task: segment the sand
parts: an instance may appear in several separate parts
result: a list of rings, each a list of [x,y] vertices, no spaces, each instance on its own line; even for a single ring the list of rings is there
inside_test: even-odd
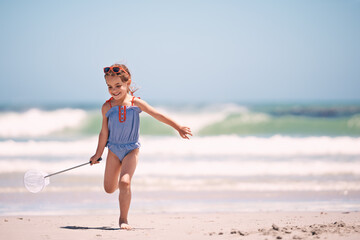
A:
[[[354,239],[360,239],[360,212],[252,212],[250,213],[183,213],[161,214],[132,214],[129,220],[135,229],[130,231],[120,230],[117,225],[118,215],[104,215],[100,216],[94,215],[66,216],[0,216],[0,239],[25,239],[29,240],[50,239],[74,239],[78,240],[101,239],[178,239],[266,239]]]

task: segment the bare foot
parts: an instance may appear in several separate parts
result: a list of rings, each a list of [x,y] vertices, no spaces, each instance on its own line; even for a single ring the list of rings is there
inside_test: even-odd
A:
[[[132,230],[132,227],[129,225],[127,220],[119,219],[119,225],[120,229],[128,230]]]

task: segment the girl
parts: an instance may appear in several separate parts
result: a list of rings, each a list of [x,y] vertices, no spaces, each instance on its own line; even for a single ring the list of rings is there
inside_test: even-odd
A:
[[[168,117],[160,113],[144,101],[139,98],[135,98],[131,89],[131,75],[128,69],[125,65],[115,64],[104,68],[105,78],[111,98],[102,105],[102,113],[103,119],[96,152],[90,159],[91,164],[98,164],[97,160],[101,157],[105,147],[108,146],[108,153],[106,163],[104,178],[104,188],[107,193],[114,193],[119,187],[119,203],[120,209],[119,228],[129,230],[132,228],[128,223],[128,214],[131,198],[131,180],[137,165],[140,145],[139,140],[139,115],[142,110],[156,119],[172,127],[177,130],[182,138],[189,139],[188,135],[192,136],[190,128],[180,125]]]

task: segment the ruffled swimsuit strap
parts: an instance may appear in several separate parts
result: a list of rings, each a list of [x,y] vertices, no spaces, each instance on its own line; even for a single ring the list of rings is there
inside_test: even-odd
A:
[[[131,106],[135,105],[134,104],[134,101],[135,97],[134,95],[131,102]]]
[[[134,100],[135,98],[139,98],[140,100],[140,97],[135,97],[134,95],[131,102],[131,106],[134,106]]]
[[[105,102],[110,104],[110,108],[112,108],[111,101],[113,98],[112,96],[110,99]]]

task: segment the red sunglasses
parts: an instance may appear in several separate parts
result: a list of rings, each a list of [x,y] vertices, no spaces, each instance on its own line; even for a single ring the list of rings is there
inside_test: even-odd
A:
[[[123,68],[120,66],[112,66],[110,67],[106,67],[104,68],[104,72],[105,74],[110,72],[110,70],[115,73],[120,73],[121,69],[123,71],[130,76],[128,72]]]

